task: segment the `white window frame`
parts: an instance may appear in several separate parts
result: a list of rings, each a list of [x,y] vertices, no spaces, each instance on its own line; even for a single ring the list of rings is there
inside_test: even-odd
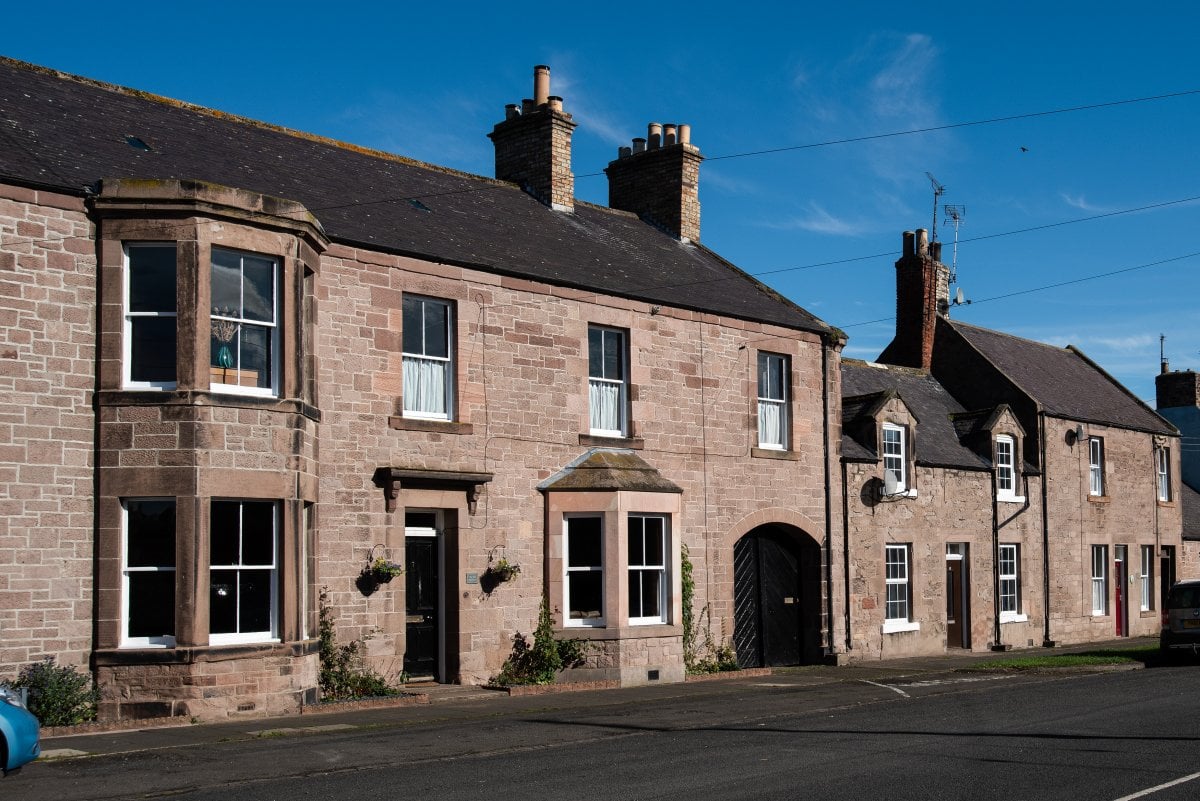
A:
[[[907,544],[889,543],[885,545],[885,596],[883,633],[892,633],[918,630],[920,625],[913,620],[912,595],[911,546]]]
[[[563,609],[564,627],[604,627],[606,623],[606,601],[604,587],[604,557],[606,549],[605,515],[592,513],[566,514],[563,520]],[[600,554],[600,565],[571,565],[571,521],[589,519],[598,521],[600,536],[599,550]],[[590,573],[600,573],[599,617],[580,618],[572,617],[570,585],[573,574]]]
[[[408,337],[412,332],[402,331],[403,407],[402,416],[409,419],[453,420],[455,375],[455,307],[450,301],[405,293],[402,299],[402,306],[411,302],[421,304],[421,352],[407,350],[404,345],[413,342]],[[444,308],[446,347],[446,356],[429,355],[424,335],[424,323],[426,308],[432,304]],[[420,373],[427,372],[429,368],[442,369],[441,388],[443,411],[431,411],[427,408],[421,408],[424,394],[417,388],[426,384],[430,386],[438,382],[424,380]]]
[[[663,624],[669,622],[669,575],[667,567],[671,537],[669,531],[670,515],[636,513],[628,515],[627,547],[629,595],[629,625]],[[644,611],[645,601],[642,577],[647,574],[655,574],[658,578],[657,606],[659,611],[658,615],[635,615],[635,596],[637,596],[636,611]],[[657,563],[645,561],[645,539],[650,536],[645,527],[648,520],[656,520],[661,523],[658,535],[661,539],[659,551],[660,558]],[[635,548],[635,521],[640,521],[641,549]]]
[[[788,355],[759,351],[758,356],[757,386],[758,414],[758,446],[763,449],[786,450],[789,442],[790,420],[789,407],[790,361]],[[771,431],[773,421],[775,431]]]
[[[140,497],[122,499],[122,529],[121,552],[122,578],[121,603],[121,633],[120,648],[166,648],[175,647],[175,634],[156,636],[129,636],[131,591],[130,580],[132,574],[168,572],[176,575],[177,567],[174,561],[170,565],[136,566],[129,566],[129,504],[141,502],[169,502],[173,507],[177,503],[174,497]],[[172,608],[174,608],[177,597],[172,597]]]
[[[238,532],[239,554],[244,534],[244,509],[247,504],[269,504],[272,508],[272,562],[268,564],[244,563],[240,554],[238,563],[217,565],[209,563],[210,593],[213,572],[219,570],[233,571],[239,574],[244,570],[270,570],[269,613],[270,628],[265,630],[212,633],[210,628],[209,641],[210,645],[269,642],[279,642],[279,574],[281,523],[280,504],[270,500],[213,498],[210,504],[229,503],[238,504]],[[234,617],[240,621],[240,592],[239,588],[238,607]],[[214,516],[210,510],[210,521]],[[210,550],[212,536],[210,531]]]
[[[1155,449],[1157,488],[1158,501],[1167,502],[1171,501],[1170,462],[1170,451],[1168,447],[1163,446]]]
[[[123,328],[122,386],[130,389],[149,390],[174,390],[177,386],[177,380],[147,381],[136,381],[132,378],[133,372],[133,330],[135,321],[148,319],[165,318],[177,319],[177,298],[172,298],[172,309],[168,311],[132,311],[133,270],[131,264],[130,252],[142,248],[170,248],[177,251],[177,245],[173,242],[133,242],[124,244],[123,306],[124,313]],[[178,373],[178,366],[176,362],[176,376]],[[176,342],[178,342],[178,334],[176,330]]]
[[[1093,496],[1105,496],[1104,458],[1104,450],[1103,439],[1099,437],[1089,437],[1089,493]]]
[[[280,318],[282,305],[280,295],[280,260],[275,256],[230,248],[213,246],[210,252],[209,277],[211,294],[213,267],[211,261],[217,251],[237,256],[240,260],[241,280],[241,304],[237,314],[227,313],[218,313],[216,309],[210,311],[210,335],[215,335],[213,323],[235,325],[239,340],[245,328],[261,328],[267,331],[271,354],[269,368],[271,373],[269,387],[246,386],[215,381],[210,382],[210,389],[221,393],[268,397],[278,397],[280,381]],[[265,321],[245,317],[245,268],[244,261],[247,257],[272,262],[272,320]],[[241,348],[239,347],[235,356],[235,363],[231,369],[243,371],[240,362]],[[211,354],[209,358],[210,365],[215,369],[219,365],[211,365]]]
[[[596,325],[588,325],[589,390],[589,433],[596,436],[615,437],[626,437],[628,430],[629,343],[627,330]],[[601,374],[605,372],[603,366],[606,362],[604,356],[608,335],[619,336],[620,376],[593,375],[592,332],[600,332],[601,352],[600,358]],[[597,425],[598,410],[608,403],[612,403],[610,396],[616,392],[616,408],[614,417],[617,425],[614,429]]]
[[[1025,498],[1017,493],[1016,442],[1014,437],[1002,434],[995,437],[995,454],[996,484],[997,500],[1007,502],[1024,502]]]
[[[1022,604],[1020,574],[1020,546],[1014,543],[1000,543],[999,548],[999,562],[998,567],[999,581],[1000,623],[1025,622],[1029,619],[1022,611]]]
[[[1092,616],[1106,616],[1108,612],[1108,545],[1093,545],[1091,549],[1092,565],[1091,578],[1092,600]]]
[[[1154,596],[1154,545],[1141,545],[1139,549],[1140,553],[1140,611],[1149,611],[1153,610]]]
[[[887,476],[890,472],[896,480],[895,490],[890,495],[903,495],[907,497],[915,497],[916,492],[909,487],[908,474],[907,431],[906,427],[892,423],[884,422],[882,426],[881,435],[881,446],[884,470],[885,488],[887,484]]]

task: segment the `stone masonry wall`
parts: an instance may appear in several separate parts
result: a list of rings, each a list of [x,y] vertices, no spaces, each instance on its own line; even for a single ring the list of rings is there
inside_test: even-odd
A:
[[[873,498],[868,483],[882,478],[881,464],[847,464],[851,638],[850,659],[878,659],[946,653],[947,648],[947,543],[966,544],[966,581],[969,585],[970,649],[985,652],[996,642],[994,560],[992,529],[992,473],[917,466],[913,485],[918,497],[881,502]],[[1040,499],[1040,483],[1033,477],[1024,490],[1029,503],[999,503],[1000,543],[1019,545],[1019,610],[1028,620],[1001,623],[1000,642],[1013,647],[1040,645],[1044,618]],[[884,544],[906,543],[911,545],[912,620],[921,624],[917,631],[883,633],[886,600]]]
[[[91,410],[95,357],[96,260],[92,229],[79,198],[0,185],[0,334],[0,535],[0,680],[12,678],[20,667],[52,654],[62,664],[86,666],[91,645],[93,588],[93,416]]]
[[[610,444],[640,448],[639,454],[684,490],[682,521],[672,544],[687,542],[695,568],[698,608],[712,602],[714,639],[726,643],[732,635],[732,547],[747,520],[757,516],[799,524],[814,540],[823,541],[824,511],[821,350],[817,337],[780,328],[669,309],[653,312],[646,304],[337,246],[324,255],[317,307],[321,409],[319,540],[320,583],[328,587],[341,638],[366,636],[375,665],[395,672],[404,653],[403,582],[398,581],[365,598],[352,583],[373,543],[403,543],[403,510],[385,512],[385,498],[370,478],[377,467],[492,473],[474,515],[462,513],[452,534],[457,561],[447,597],[456,639],[446,649],[457,654],[458,680],[481,683],[496,672],[509,651],[513,632],[531,633],[544,587],[545,503],[536,486],[584,452],[599,438],[588,437],[588,323],[618,327],[629,331],[632,439]],[[405,291],[453,301],[456,309],[457,424],[391,429],[387,421],[401,411],[401,301]],[[782,458],[758,458],[754,414],[756,352],[759,348],[792,355],[793,450]],[[486,570],[489,554],[500,552],[523,567],[521,575],[488,594],[465,577]]]
[[[1052,613],[1051,639],[1064,644],[1116,637],[1115,596],[1112,578],[1116,545],[1127,547],[1129,573],[1135,580],[1127,584],[1129,633],[1135,636],[1156,636],[1160,627],[1160,564],[1153,565],[1155,588],[1151,593],[1152,609],[1139,610],[1140,545],[1151,545],[1159,556],[1163,547],[1174,547],[1176,555],[1183,554],[1181,512],[1177,501],[1158,502],[1154,461],[1154,438],[1148,434],[1096,425],[1085,425],[1084,440],[1069,445],[1067,435],[1078,423],[1046,417],[1048,499]],[[1091,546],[1108,546],[1108,614],[1092,615]],[[1105,493],[1102,497],[1089,496],[1088,436],[1102,436],[1105,450]],[[1179,498],[1178,440],[1171,438],[1173,498]]]

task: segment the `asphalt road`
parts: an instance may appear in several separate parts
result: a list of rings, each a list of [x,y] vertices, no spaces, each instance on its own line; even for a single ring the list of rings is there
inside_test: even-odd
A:
[[[311,716],[300,725],[250,731],[216,726],[169,729],[101,741],[99,735],[54,742],[88,751],[88,739],[110,754],[36,763],[0,782],[0,799],[174,799],[228,801],[323,799],[698,799],[1004,799],[1070,799],[1179,801],[1200,798],[1200,667],[1185,666],[1088,675],[867,674],[788,671],[764,678],[615,691],[487,700],[356,715],[353,723]]]

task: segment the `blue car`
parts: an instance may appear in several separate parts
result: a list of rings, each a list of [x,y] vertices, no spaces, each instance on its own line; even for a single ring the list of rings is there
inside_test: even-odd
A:
[[[18,769],[23,765],[37,758],[40,753],[38,720],[26,709],[21,696],[18,692],[0,684],[0,767],[4,774]]]

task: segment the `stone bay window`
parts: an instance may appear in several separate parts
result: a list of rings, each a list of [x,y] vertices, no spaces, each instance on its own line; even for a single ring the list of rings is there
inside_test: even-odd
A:
[[[306,633],[316,630],[308,555],[313,554],[311,518],[317,497],[315,446],[319,416],[314,389],[311,303],[326,239],[315,219],[297,203],[199,182],[105,180],[93,201],[100,257],[97,489],[98,546],[95,664],[104,716],[211,715],[263,705],[290,709],[315,692],[306,677],[317,662]],[[239,692],[206,693],[216,674],[231,671],[253,677],[254,701],[239,698]],[[164,702],[162,680],[180,688]]]

